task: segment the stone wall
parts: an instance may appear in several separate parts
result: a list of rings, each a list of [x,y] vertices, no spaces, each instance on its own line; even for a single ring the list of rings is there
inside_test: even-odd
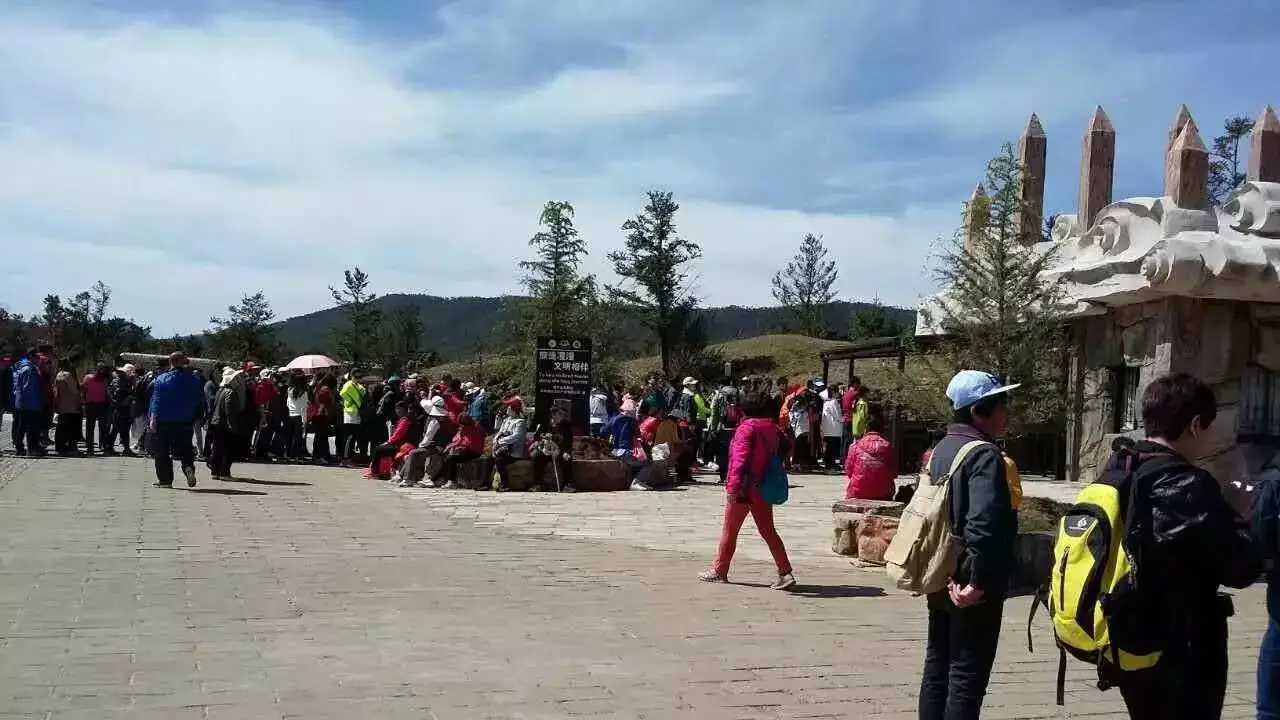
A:
[[[1095,477],[1115,437],[1110,370],[1121,365],[1139,368],[1138,398],[1152,379],[1168,372],[1189,372],[1211,383],[1218,398],[1218,418],[1211,428],[1211,449],[1201,463],[1221,480],[1237,480],[1254,471],[1273,454],[1274,448],[1237,443],[1242,379],[1246,366],[1254,364],[1280,372],[1280,305],[1176,297],[1163,300],[1110,309],[1105,315],[1083,318],[1072,323],[1077,342],[1072,377],[1077,420],[1070,429],[1068,468],[1075,469],[1070,478],[1087,481]],[[1127,434],[1138,438],[1142,433],[1141,427]]]

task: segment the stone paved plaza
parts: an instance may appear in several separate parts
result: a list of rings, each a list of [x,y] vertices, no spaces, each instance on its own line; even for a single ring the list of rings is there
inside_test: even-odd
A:
[[[239,483],[202,482],[195,491],[154,489],[149,464],[137,459],[0,459],[0,718],[78,719],[475,718],[913,718],[924,639],[924,603],[887,588],[882,573],[856,569],[830,552],[830,500],[840,494],[841,478],[804,477],[778,518],[801,584],[794,594],[772,593],[765,549],[747,524],[732,586],[699,585],[692,577],[706,564],[716,535],[722,490],[708,485],[670,492],[562,495],[393,490],[348,470],[251,465],[238,468]],[[1036,627],[1036,652],[1028,652],[1024,636],[1028,599],[1011,600],[985,718],[1117,717],[1120,698],[1091,689],[1085,667],[1072,663],[1067,713],[1053,706],[1056,653],[1043,615]],[[1253,662],[1264,619],[1260,588],[1239,594],[1227,717],[1252,717]]]

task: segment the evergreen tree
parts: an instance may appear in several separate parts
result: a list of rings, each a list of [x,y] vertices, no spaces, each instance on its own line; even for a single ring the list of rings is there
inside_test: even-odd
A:
[[[589,335],[586,309],[596,296],[595,277],[581,274],[581,265],[588,252],[586,244],[574,226],[574,208],[569,202],[553,201],[546,203],[539,216],[540,230],[528,242],[535,251],[535,259],[518,263],[524,274],[522,282],[528,292],[528,300],[524,305],[521,322],[523,339],[530,344],[539,335]]]
[[[880,299],[876,297],[869,303],[862,304],[853,311],[851,320],[850,339],[855,340],[899,336],[910,332],[914,328],[909,328],[899,321],[893,309],[885,307]]]
[[[261,290],[253,294],[244,296],[238,304],[229,306],[225,316],[215,316],[210,318],[211,329],[208,334],[208,340],[216,356],[223,359],[238,361],[252,360],[260,363],[271,364],[277,360],[280,348],[271,323],[275,315],[269,301]]]
[[[623,224],[622,228],[627,234],[623,249],[608,254],[614,270],[624,281],[624,286],[611,288],[611,295],[622,305],[636,312],[644,326],[656,335],[659,346],[663,372],[670,376],[672,350],[676,343],[688,309],[697,306],[689,288],[688,264],[702,256],[699,245],[680,236],[677,232],[674,219],[679,207],[670,192],[648,191],[646,205],[638,215]]]
[[[1213,140],[1210,156],[1210,174],[1208,186],[1211,203],[1216,206],[1224,203],[1232,192],[1245,181],[1246,175],[1241,166],[1241,143],[1251,132],[1254,126],[1254,120],[1243,116],[1233,116],[1224,121],[1224,132]]]
[[[1022,207],[1020,192],[1022,169],[1013,144],[1005,144],[1001,153],[988,163],[984,185],[986,193],[965,208],[965,229],[957,234],[954,243],[937,258],[936,277],[943,289],[942,300],[922,310],[929,324],[947,333],[939,348],[945,363],[937,370],[947,373],[963,367],[991,372],[1004,381],[1023,383],[1025,390],[1019,393],[1019,420],[1026,422],[1055,420],[1066,405],[1062,360],[1066,351],[1062,287],[1059,283],[1045,280],[1042,273],[1053,264],[1053,254],[1023,241],[1018,215]]]
[[[396,308],[390,315],[386,324],[383,341],[384,357],[384,371],[387,376],[403,372],[423,361],[421,307],[416,303]]]
[[[344,272],[344,282],[342,288],[329,287],[331,295],[338,309],[342,311],[346,319],[346,326],[335,331],[335,345],[340,356],[355,370],[363,370],[376,354],[381,341],[382,310],[374,304],[378,298],[369,288],[370,282],[369,276],[357,266]]]
[[[821,337],[825,330],[822,310],[836,298],[834,287],[839,275],[835,261],[827,259],[828,253],[819,235],[807,234],[803,239],[795,256],[784,269],[774,274],[772,281],[774,298],[792,314],[797,331],[809,337]]]

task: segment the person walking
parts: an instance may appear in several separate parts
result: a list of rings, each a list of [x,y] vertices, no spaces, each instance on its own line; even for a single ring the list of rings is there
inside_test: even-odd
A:
[[[978,720],[995,660],[1018,527],[1005,475],[1005,463],[996,441],[1005,434],[1008,421],[1008,393],[1020,385],[1002,383],[989,373],[963,369],[951,379],[945,392],[953,407],[953,422],[930,454],[928,474],[932,479],[947,474],[960,450],[974,440],[984,443],[970,450],[950,475],[949,486],[951,528],[961,548],[949,588],[927,596],[928,620],[925,658],[919,697],[920,720]]]
[[[184,354],[174,351],[169,357],[169,371],[159,375],[152,381],[148,425],[151,440],[150,451],[154,459],[158,487],[172,487],[174,479],[172,459],[177,457],[189,488],[197,484],[195,469],[195,451],[193,443],[194,426],[204,402],[203,383],[192,371]]]
[[[224,369],[219,388],[215,393],[212,410],[209,415],[210,450],[208,454],[208,466],[213,479],[225,481],[231,479],[231,468],[238,455],[244,415],[243,406],[245,395],[245,374],[229,367]]]
[[[747,394],[743,407],[746,417],[734,431],[729,454],[725,506],[722,530],[712,568],[699,574],[698,579],[704,582],[726,583],[739,532],[748,514],[752,517],[776,564],[778,577],[770,588],[777,590],[788,590],[797,583],[783,542],[774,525],[773,506],[764,499],[759,487],[771,458],[784,450],[772,402],[760,393]]]
[[[115,443],[118,438],[122,446],[122,453],[127,456],[134,456],[131,441],[131,432],[136,414],[135,408],[136,400],[136,368],[131,364],[126,364],[115,371],[110,383],[108,392],[111,405],[111,426],[107,441],[103,448],[103,455],[115,455]]]

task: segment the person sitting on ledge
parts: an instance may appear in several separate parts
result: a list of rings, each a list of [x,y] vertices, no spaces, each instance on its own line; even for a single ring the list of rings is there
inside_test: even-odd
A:
[[[440,486],[441,477],[445,479],[444,488],[455,489],[459,487],[456,481],[459,465],[477,460],[483,454],[486,438],[482,429],[471,415],[464,413],[459,416],[457,432],[445,450],[443,462],[431,479],[433,485]]]
[[[847,499],[872,500],[892,500],[896,490],[897,464],[896,450],[884,436],[885,422],[882,409],[876,404],[868,408],[868,421],[866,431],[849,448],[844,464],[844,471],[848,481],[845,494]]]
[[[510,464],[527,457],[527,427],[523,412],[523,402],[517,395],[503,400],[501,404],[506,408],[506,416],[493,440],[493,454],[495,469],[498,473],[500,480],[498,489],[505,490],[508,486]]]
[[[407,442],[414,422],[409,417],[409,407],[407,402],[401,401],[395,404],[395,411],[398,419],[396,425],[387,442],[376,447],[372,450],[370,466],[364,477],[374,477],[385,480],[390,477],[390,468],[380,468],[380,465],[387,465],[387,459],[394,458],[403,443]]]

